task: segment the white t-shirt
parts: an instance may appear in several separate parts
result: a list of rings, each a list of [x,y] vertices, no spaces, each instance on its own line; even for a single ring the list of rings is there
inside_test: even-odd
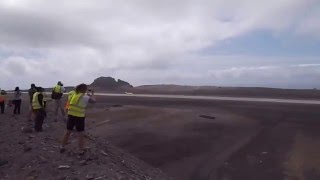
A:
[[[87,107],[87,106],[89,102],[90,97],[88,95],[84,95],[79,101],[79,102],[82,107]]]
[[[23,94],[19,91],[15,91],[14,94],[14,98],[12,99],[17,100],[21,100],[21,95]]]

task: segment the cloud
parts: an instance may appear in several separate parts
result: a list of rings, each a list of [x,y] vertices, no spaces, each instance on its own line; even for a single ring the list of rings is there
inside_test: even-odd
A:
[[[225,81],[230,85],[234,84],[242,86],[264,86],[267,84],[272,87],[289,88],[298,88],[309,87],[319,88],[320,84],[316,80],[320,78],[320,64],[296,64],[298,65],[275,66],[264,66],[242,67],[235,67],[227,69],[217,70],[209,70],[208,74],[213,80],[218,82]]]
[[[13,74],[20,77],[16,83],[31,82],[37,81],[44,86],[52,84],[59,80],[64,81],[69,84],[75,84],[81,82],[89,82],[98,75],[116,76],[123,79],[130,79],[138,84],[163,82],[168,79],[174,79],[178,82],[187,84],[188,76],[193,71],[193,67],[202,62],[198,60],[205,56],[200,54],[190,63],[190,67],[184,70],[184,75],[178,74],[180,62],[208,47],[212,47],[225,40],[258,30],[267,30],[275,34],[288,32],[296,36],[302,36],[319,37],[318,26],[313,24],[320,15],[315,7],[320,3],[315,0],[285,0],[281,1],[273,0],[266,1],[244,0],[240,1],[228,0],[197,0],[175,1],[168,0],[158,1],[154,0],[102,1],[97,0],[85,1],[67,1],[59,0],[55,1],[41,0],[1,0],[0,8],[0,76],[11,79]],[[12,80],[8,80],[2,85],[8,88],[13,86]],[[160,78],[164,75],[161,71],[170,72],[167,78]],[[153,73],[144,81],[147,72]],[[306,26],[302,25],[306,22]]]
[[[308,37],[320,39],[320,26],[319,22],[320,12],[320,7],[319,5],[315,7],[318,10],[316,11],[311,11],[305,18],[305,19],[298,24],[296,30],[295,29],[296,34],[308,36]]]

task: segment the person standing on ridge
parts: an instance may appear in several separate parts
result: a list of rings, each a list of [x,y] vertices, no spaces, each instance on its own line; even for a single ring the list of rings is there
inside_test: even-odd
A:
[[[68,113],[67,128],[67,130],[64,135],[60,149],[60,153],[63,153],[65,150],[65,146],[68,142],[71,133],[74,128],[75,127],[78,133],[78,147],[80,151],[80,155],[84,153],[84,142],[85,120],[86,108],[89,102],[90,103],[95,103],[96,101],[94,96],[94,92],[92,90],[91,92],[86,94],[87,90],[87,85],[85,84],[81,84],[76,87],[75,92],[71,97],[67,113]]]
[[[5,91],[0,89],[0,104],[1,114],[4,114],[5,106],[5,99],[6,101],[5,97],[6,93]]]
[[[33,112],[32,107],[32,102],[34,93],[38,92],[37,91],[35,84],[31,84],[31,86],[29,90],[28,89],[29,101],[29,112],[28,117],[29,121],[32,121],[32,116]]]
[[[21,104],[21,96],[22,94],[19,88],[20,87],[16,87],[14,92],[14,96],[13,100],[14,108],[13,114],[20,114]]]
[[[35,115],[35,122],[34,127],[36,132],[41,132],[42,130],[42,125],[44,120],[46,116],[46,111],[45,111],[43,99],[44,99],[43,93],[44,89],[42,87],[38,87],[36,88],[37,92],[33,94],[32,106],[33,112]]]
[[[59,112],[58,114],[59,110],[60,110],[64,120],[65,122],[65,113],[63,108],[61,99],[64,92],[65,92],[65,88],[64,88],[62,83],[61,82],[60,80],[54,88],[53,88],[52,92],[51,97],[54,101],[55,104],[54,111],[55,116],[54,121],[56,121],[58,120]]]

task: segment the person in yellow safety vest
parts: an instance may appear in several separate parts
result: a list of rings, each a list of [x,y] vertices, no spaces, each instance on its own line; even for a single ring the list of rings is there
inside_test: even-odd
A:
[[[43,122],[46,116],[46,112],[44,107],[44,103],[43,99],[44,99],[43,93],[44,89],[41,87],[36,87],[37,92],[33,94],[32,105],[33,112],[35,115],[35,123],[34,127],[36,132],[41,132],[43,130],[42,127]]]
[[[59,116],[59,109],[61,113],[64,121],[66,121],[65,118],[65,112],[63,108],[61,99],[63,95],[64,91],[65,93],[65,88],[64,88],[62,83],[61,82],[60,80],[55,87],[54,87],[52,91],[52,95],[51,96],[54,101],[54,114],[55,116],[54,121],[57,121]]]
[[[95,103],[96,101],[94,96],[94,92],[88,93],[86,95],[87,89],[88,89],[86,84],[81,84],[76,87],[75,91],[70,98],[69,106],[67,111],[68,115],[67,125],[67,129],[64,135],[60,149],[61,154],[65,151],[65,146],[68,142],[71,133],[74,128],[75,127],[78,133],[78,147],[80,151],[80,155],[84,153],[84,142],[85,120],[86,108],[89,102],[90,103]]]
[[[0,104],[1,114],[4,114],[5,106],[5,99],[6,101],[5,96],[6,92],[5,91],[0,89]]]
[[[35,93],[37,92],[35,84],[31,84],[31,86],[29,90],[28,89],[29,101],[29,107],[28,120],[31,121],[32,121],[33,117],[32,102],[34,93]]]

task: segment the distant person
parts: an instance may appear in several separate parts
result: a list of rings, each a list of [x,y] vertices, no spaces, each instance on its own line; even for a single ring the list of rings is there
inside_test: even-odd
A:
[[[75,92],[71,97],[70,102],[67,113],[68,113],[67,128],[61,144],[60,151],[62,154],[65,150],[65,146],[67,143],[69,139],[71,133],[74,128],[75,127],[78,133],[78,147],[80,151],[80,155],[84,153],[84,142],[85,120],[86,108],[89,102],[90,103],[95,103],[96,101],[94,96],[94,92],[86,93],[87,91],[87,85],[85,84],[81,84],[76,87]]]
[[[38,92],[37,91],[35,84],[31,84],[31,86],[29,90],[28,89],[29,101],[29,111],[28,118],[30,122],[32,119],[32,113],[33,115],[32,106],[32,102],[34,93]]]
[[[0,89],[0,104],[1,114],[4,114],[5,106],[5,99],[6,101],[5,97],[6,93],[5,91]]]
[[[51,96],[54,101],[54,114],[55,118],[54,116],[54,121],[57,121],[58,119],[59,114],[58,111],[59,113],[59,109],[61,113],[63,117],[63,118],[65,122],[65,113],[63,108],[61,99],[63,95],[64,91],[65,93],[65,89],[62,84],[60,80],[54,88],[53,88]]]
[[[42,127],[43,122],[46,116],[46,113],[43,100],[44,98],[43,93],[44,89],[42,87],[38,87],[36,88],[37,92],[33,94],[32,106],[33,112],[35,115],[35,122],[34,127],[36,132],[41,132],[43,130]]]
[[[22,102],[21,97],[22,93],[21,92],[19,88],[20,87],[16,87],[14,91],[14,95],[12,103],[14,104],[14,109],[13,114],[20,114],[21,104],[21,100]]]

